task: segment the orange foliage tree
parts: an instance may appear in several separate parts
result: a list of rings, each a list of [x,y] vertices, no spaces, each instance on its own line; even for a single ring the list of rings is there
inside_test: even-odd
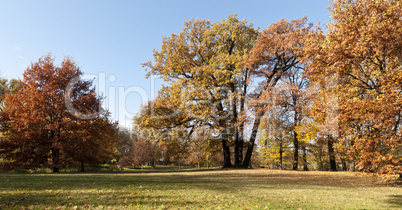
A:
[[[291,113],[293,120],[293,130],[294,160],[293,169],[297,169],[298,165],[298,161],[299,141],[295,127],[302,121],[303,103],[302,90],[306,85],[307,80],[302,74],[306,65],[303,50],[307,37],[315,36],[316,31],[312,30],[312,24],[307,24],[307,17],[289,21],[283,19],[271,25],[265,30],[261,34],[251,52],[248,63],[252,68],[251,74],[260,83],[251,96],[250,108],[254,111],[254,119],[250,142],[249,146],[252,147],[257,137],[257,133],[260,127],[261,119],[265,114],[269,110],[276,106],[281,105]],[[285,88],[276,87],[279,81]],[[246,152],[251,152],[251,149]]]
[[[336,83],[323,91],[328,94],[337,94],[339,101],[331,106],[338,106],[339,114],[339,134],[334,137],[339,139],[340,143],[348,147],[349,157],[358,162],[358,169],[368,172],[374,172],[378,174],[389,174],[402,173],[402,157],[401,153],[402,135],[401,123],[402,109],[402,23],[401,19],[402,7],[400,1],[386,0],[375,1],[367,0],[333,0],[330,8],[333,21],[329,25],[326,35],[319,39],[309,39],[309,46],[306,52],[312,55],[313,61],[308,69],[309,78],[322,84],[327,84],[326,79],[331,77],[337,79]]]
[[[101,98],[97,96],[92,85],[92,81],[76,80],[83,74],[73,60],[69,58],[64,59],[60,65],[54,65],[54,58],[50,55],[46,55],[30,65],[24,73],[19,85],[21,89],[15,95],[7,94],[3,101],[2,116],[6,116],[2,121],[2,129],[5,137],[0,143],[0,155],[4,162],[4,169],[23,168],[31,169],[39,167],[51,167],[54,172],[58,172],[60,167],[80,163],[96,163],[114,158],[117,139],[117,124],[110,121],[107,112],[101,108]],[[88,119],[82,119],[78,113],[84,113],[85,117],[93,116]],[[67,109],[65,104],[70,104],[73,111]],[[70,89],[66,88],[70,85]]]

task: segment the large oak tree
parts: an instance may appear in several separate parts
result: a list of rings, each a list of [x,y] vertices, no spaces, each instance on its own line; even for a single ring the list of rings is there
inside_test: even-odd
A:
[[[245,114],[245,98],[248,87],[247,83],[250,76],[249,69],[244,67],[245,62],[248,58],[248,54],[255,42],[259,33],[247,20],[239,21],[235,15],[231,15],[227,19],[213,24],[205,20],[192,20],[185,23],[185,27],[181,33],[172,35],[163,39],[161,50],[154,52],[154,63],[150,62],[144,64],[148,69],[149,73],[164,78],[176,92],[182,93],[175,98],[170,97],[174,104],[179,104],[189,116],[187,124],[201,126],[206,126],[221,134],[224,159],[224,167],[231,167],[230,141],[233,141],[235,149],[234,163],[236,167],[242,166],[243,130],[243,124],[241,116]],[[249,161],[245,166],[249,166]]]

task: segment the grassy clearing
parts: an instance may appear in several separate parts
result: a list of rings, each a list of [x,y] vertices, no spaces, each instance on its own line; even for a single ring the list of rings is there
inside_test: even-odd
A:
[[[362,208],[369,209],[402,208],[402,188],[397,186],[388,186],[372,183],[372,179],[367,177],[360,177],[348,172],[305,172],[258,169],[250,170],[207,170],[203,171],[189,170],[174,171],[166,169],[160,170],[138,170],[134,173],[82,173],[40,174],[0,174],[0,208],[8,209],[12,208],[43,209],[49,207],[53,209],[78,209],[82,208],[105,209],[134,208],[158,209],[169,208],[225,208],[252,209],[256,208],[325,209],[334,208],[351,209]]]

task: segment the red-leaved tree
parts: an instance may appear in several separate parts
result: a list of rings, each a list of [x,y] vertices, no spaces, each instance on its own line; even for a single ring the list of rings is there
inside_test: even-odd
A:
[[[1,128],[5,137],[0,143],[0,157],[4,160],[3,169],[8,170],[19,168],[33,169],[39,167],[51,167],[55,173],[62,166],[86,162],[95,163],[114,158],[114,149],[117,142],[117,125],[108,119],[108,113],[101,108],[101,98],[96,94],[91,81],[80,80],[79,77],[83,74],[72,58],[65,58],[60,65],[55,65],[53,57],[49,54],[32,63],[25,71],[19,85],[21,89],[15,95],[7,94],[3,100]],[[72,105],[68,108],[68,104]]]

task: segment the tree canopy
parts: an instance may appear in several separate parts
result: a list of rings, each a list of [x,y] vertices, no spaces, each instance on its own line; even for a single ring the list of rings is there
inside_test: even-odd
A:
[[[358,162],[357,167],[361,170],[369,172],[375,172],[379,174],[401,172],[402,168],[401,143],[402,145],[401,125],[402,103],[401,99],[402,87],[402,70],[401,65],[402,35],[401,6],[399,1],[371,1],[367,0],[351,1],[338,0],[332,2],[330,9],[333,20],[329,25],[326,35],[319,39],[311,40],[307,53],[313,54],[313,59],[308,72],[310,79],[321,83],[324,88],[322,92],[324,95],[335,94],[338,98],[332,106],[337,108],[339,112],[337,119],[339,132],[332,135],[348,150],[350,157]]]
[[[34,168],[48,166],[56,173],[60,167],[82,163],[95,163],[115,157],[115,146],[117,139],[117,124],[112,122],[108,118],[108,113],[101,108],[101,98],[95,94],[91,81],[77,80],[69,94],[67,87],[72,81],[83,74],[71,58],[65,58],[60,65],[54,64],[54,58],[49,54],[32,63],[25,71],[19,85],[21,89],[14,94],[6,93],[2,110],[2,132],[5,137],[0,143],[0,155],[3,160],[4,169],[23,168]],[[81,119],[79,115],[73,115],[77,110],[83,114],[96,113],[97,117],[90,119]],[[66,108],[66,102],[72,102],[75,112]]]
[[[244,113],[245,101],[247,91],[247,84],[250,76],[249,68],[244,67],[249,53],[258,37],[258,31],[247,20],[239,21],[235,15],[231,15],[227,19],[212,24],[205,20],[193,20],[186,22],[183,31],[177,35],[173,34],[169,37],[165,37],[160,51],[154,51],[154,63],[148,62],[144,64],[150,74],[160,76],[170,83],[169,88],[171,93],[168,99],[171,103],[181,107],[180,111],[187,115],[187,126],[205,126],[212,129],[221,136],[225,162],[224,167],[232,167],[229,142],[232,138],[235,146],[235,166],[239,168],[242,164],[242,146],[243,142],[241,138],[242,126],[241,117]],[[234,130],[233,135],[229,136],[229,132],[225,130]],[[172,126],[179,125],[171,121]],[[178,118],[174,116],[173,120]]]

